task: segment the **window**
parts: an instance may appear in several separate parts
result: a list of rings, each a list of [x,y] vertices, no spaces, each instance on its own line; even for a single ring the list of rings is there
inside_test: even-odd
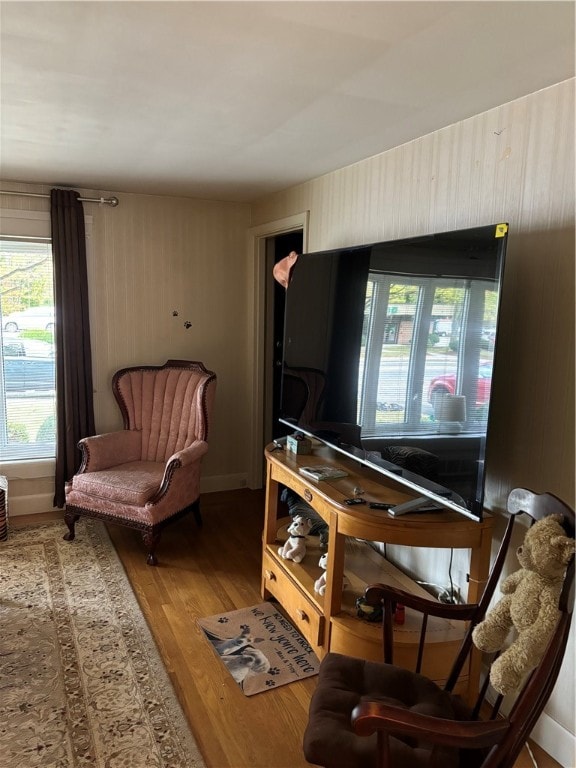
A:
[[[492,372],[497,293],[492,282],[482,280],[406,277],[371,272],[366,297],[359,377],[358,423],[363,425],[363,435],[372,437],[424,433],[434,431],[480,432],[485,431]]]
[[[49,238],[1,235],[0,243],[0,461],[49,458],[55,456],[55,436],[56,426],[54,322],[53,271],[51,246]],[[20,215],[12,221],[25,226],[25,212],[15,212]],[[45,216],[37,214],[32,216],[37,225]],[[8,219],[3,213],[3,231]]]

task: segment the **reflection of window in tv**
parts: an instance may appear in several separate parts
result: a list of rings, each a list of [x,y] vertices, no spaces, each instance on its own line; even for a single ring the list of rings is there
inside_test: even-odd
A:
[[[390,275],[371,271],[366,290],[359,377],[357,388],[357,419],[363,428],[363,436],[402,434],[411,432],[436,431],[439,427],[439,412],[447,413],[446,402],[441,412],[442,397],[459,395],[468,406],[462,422],[451,426],[451,430],[476,432],[486,426],[489,383],[491,376],[492,355],[482,330],[494,323],[497,309],[497,295],[493,282],[482,279],[454,279]]]

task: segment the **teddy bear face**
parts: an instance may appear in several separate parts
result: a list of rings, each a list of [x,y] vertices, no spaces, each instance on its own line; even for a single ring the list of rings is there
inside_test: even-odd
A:
[[[548,580],[555,581],[562,579],[567,561],[565,552],[566,533],[560,524],[558,516],[552,515],[540,521],[539,525],[532,526],[526,533],[523,544],[517,550],[517,557],[520,564],[524,569],[534,572]]]

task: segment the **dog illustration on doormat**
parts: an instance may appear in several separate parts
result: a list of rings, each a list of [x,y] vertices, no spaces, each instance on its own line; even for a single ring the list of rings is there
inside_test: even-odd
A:
[[[244,680],[250,675],[264,674],[271,671],[271,665],[266,656],[258,649],[252,646],[257,643],[262,642],[265,638],[254,638],[250,633],[250,626],[241,624],[241,633],[232,638],[220,637],[207,629],[203,630],[230,673],[238,684],[243,688]]]
[[[198,624],[221,661],[245,695],[250,696],[317,674],[320,662],[305,637],[268,601],[258,605],[208,617],[197,619]]]

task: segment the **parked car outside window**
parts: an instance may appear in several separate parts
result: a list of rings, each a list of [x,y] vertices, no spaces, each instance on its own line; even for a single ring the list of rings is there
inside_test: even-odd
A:
[[[41,307],[31,307],[25,310],[12,313],[3,318],[3,327],[6,332],[17,332],[20,330],[53,330],[55,321],[53,306],[43,306]]]
[[[55,355],[54,344],[44,341],[35,339],[21,338],[17,334],[9,333],[4,333],[2,337],[2,348],[4,356],[17,356],[40,357],[44,358],[48,357],[53,358]]]
[[[11,338],[4,336],[2,342],[4,378],[4,387],[6,392],[23,392],[33,390],[55,390],[55,371],[54,346],[46,342],[30,339]]]

